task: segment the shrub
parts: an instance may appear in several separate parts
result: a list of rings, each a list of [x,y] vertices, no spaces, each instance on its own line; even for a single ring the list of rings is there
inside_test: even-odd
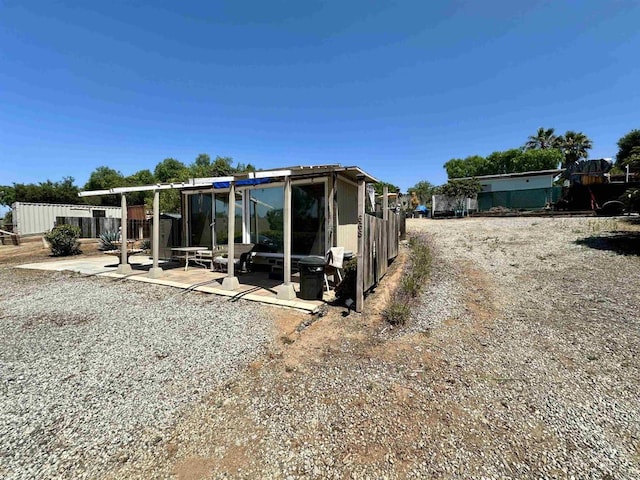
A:
[[[116,231],[106,231],[100,235],[99,240],[99,249],[103,251],[109,251],[119,249],[113,242],[119,241],[119,233]]]
[[[409,300],[403,292],[396,292],[390,299],[382,313],[388,322],[393,325],[404,325],[409,318],[411,313],[411,308]]]
[[[431,252],[424,240],[418,237],[412,237],[409,239],[410,257],[398,290],[394,292],[382,313],[386,320],[393,325],[404,325],[410,317],[413,299],[417,297],[428,278],[431,272],[432,258]]]
[[[54,256],[61,256],[76,255],[81,253],[79,239],[81,233],[79,227],[68,225],[58,225],[45,235],[45,238],[51,247],[51,251]]]

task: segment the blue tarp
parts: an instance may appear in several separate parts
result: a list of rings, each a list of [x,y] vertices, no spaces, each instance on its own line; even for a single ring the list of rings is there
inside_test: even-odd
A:
[[[237,186],[248,186],[270,183],[272,179],[270,178],[258,178],[256,179],[245,179],[236,181],[235,184]],[[230,182],[213,182],[213,187],[216,189],[225,189],[230,187]]]

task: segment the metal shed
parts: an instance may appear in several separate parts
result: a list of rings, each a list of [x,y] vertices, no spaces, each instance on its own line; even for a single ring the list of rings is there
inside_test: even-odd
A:
[[[50,230],[56,225],[56,219],[62,217],[68,218],[95,219],[105,218],[110,219],[121,219],[121,207],[85,205],[61,204],[35,203],[25,202],[15,202],[12,206],[12,215],[14,232],[22,236],[41,234]]]

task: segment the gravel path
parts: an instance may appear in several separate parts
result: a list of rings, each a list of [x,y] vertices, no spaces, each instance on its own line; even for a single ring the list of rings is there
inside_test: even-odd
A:
[[[143,451],[159,442],[180,411],[229,378],[262,352],[272,333],[272,322],[254,303],[232,302],[216,297],[151,285],[69,275],[23,271],[0,266],[0,326],[0,477],[14,479],[41,478],[96,478],[123,462],[136,460],[134,451]]]

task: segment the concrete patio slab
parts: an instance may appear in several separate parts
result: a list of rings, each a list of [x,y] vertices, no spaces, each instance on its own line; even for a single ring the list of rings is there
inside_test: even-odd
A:
[[[129,260],[132,270],[130,274],[122,275],[117,273],[118,259],[107,255],[69,258],[60,260],[20,265],[15,268],[51,271],[69,271],[85,275],[100,276],[149,283],[187,290],[219,295],[227,297],[232,301],[240,299],[293,308],[313,313],[317,312],[324,302],[334,300],[333,292],[324,292],[323,301],[310,301],[297,298],[288,299],[278,298],[277,288],[282,282],[269,279],[267,273],[255,272],[238,275],[239,285],[236,290],[225,290],[222,285],[226,274],[221,272],[213,272],[205,268],[195,266],[190,268],[185,272],[183,267],[174,262],[161,262],[162,274],[159,278],[149,273],[153,263],[147,255],[132,255]],[[292,284],[295,293],[299,294],[299,283],[295,281],[298,277],[293,275]]]

